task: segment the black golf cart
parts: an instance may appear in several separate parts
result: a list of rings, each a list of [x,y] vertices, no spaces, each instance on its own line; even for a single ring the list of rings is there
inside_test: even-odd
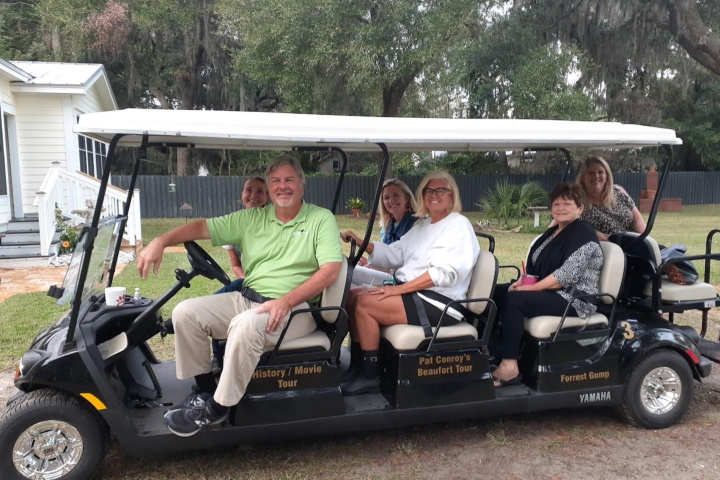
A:
[[[694,381],[710,375],[711,363],[698,346],[701,339],[692,328],[673,325],[660,314],[720,305],[717,293],[686,293],[682,299],[667,297],[660,261],[655,257],[650,233],[658,206],[659,192],[645,232],[641,236],[620,235],[601,245],[606,259],[601,275],[600,310],[589,319],[543,316],[526,319],[524,345],[520,359],[524,384],[494,389],[490,371],[492,342],[496,335],[496,307],[492,299],[499,272],[492,236],[483,235],[490,245],[478,257],[465,306],[477,317],[451,326],[438,326],[429,337],[420,326],[399,325],[382,329],[382,346],[386,361],[381,393],[343,397],[337,379],[348,364],[342,345],[348,329],[344,307],[353,268],[364,252],[353,247],[338,280],[324,292],[316,309],[318,329],[306,337],[280,343],[264,354],[242,401],[232,409],[228,422],[186,439],[170,433],[163,417],[168,406],[182,400],[190,391],[192,380],[176,380],[174,362],[158,362],[146,341],[162,332],[161,306],[199,275],[228,284],[228,276],[199,245],[186,243],[190,271],[175,270],[177,282],[158,299],[145,298],[117,307],[105,306],[103,289],[112,284],[122,235],[139,167],[147,149],[174,147],[336,151],[343,160],[333,210],[338,202],[349,151],[379,151],[385,156],[369,219],[374,219],[391,151],[455,151],[559,149],[567,154],[567,175],[571,168],[566,148],[615,148],[662,147],[671,155],[671,146],[682,143],[671,130],[611,123],[498,120],[376,118],[200,111],[129,110],[83,115],[74,131],[110,143],[93,222],[84,228],[63,285],[48,294],[72,305],[69,313],[37,336],[20,362],[15,379],[16,393],[0,419],[0,470],[5,478],[33,478],[84,479],[96,472],[111,434],[131,456],[150,455],[227,446],[244,442],[386,428],[440,421],[581,406],[615,406],[626,421],[647,428],[663,428],[680,421],[691,401]],[[139,147],[124,215],[100,218],[113,159],[118,147]],[[369,220],[364,240],[370,239],[374,222]],[[720,254],[708,254],[701,259],[720,259]]]

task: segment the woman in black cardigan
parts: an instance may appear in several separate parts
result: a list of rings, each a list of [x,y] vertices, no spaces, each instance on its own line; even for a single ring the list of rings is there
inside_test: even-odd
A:
[[[600,273],[603,263],[603,256],[596,232],[592,226],[579,218],[584,209],[585,196],[583,191],[577,184],[561,183],[551,192],[552,214],[556,224],[548,229],[534,244],[528,257],[527,274],[538,277],[538,282],[531,285],[522,285],[522,279],[512,285],[498,286],[495,297],[502,325],[503,360],[493,374],[496,387],[520,383],[521,378],[518,366],[518,360],[524,327],[525,318],[543,315],[562,316],[573,295],[598,293]],[[591,302],[574,300],[567,315],[587,318],[597,310]]]

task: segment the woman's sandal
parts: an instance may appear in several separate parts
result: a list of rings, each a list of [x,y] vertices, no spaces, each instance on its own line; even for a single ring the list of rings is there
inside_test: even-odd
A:
[[[504,380],[493,376],[494,386],[495,388],[499,388],[516,385],[520,384],[522,381],[522,376],[523,375],[519,374],[512,379],[508,380]]]

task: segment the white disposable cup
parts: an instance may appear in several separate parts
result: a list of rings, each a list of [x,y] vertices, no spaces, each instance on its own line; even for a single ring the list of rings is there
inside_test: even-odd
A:
[[[126,287],[109,287],[105,289],[105,301],[107,306],[111,306],[115,307],[124,305],[125,303]]]

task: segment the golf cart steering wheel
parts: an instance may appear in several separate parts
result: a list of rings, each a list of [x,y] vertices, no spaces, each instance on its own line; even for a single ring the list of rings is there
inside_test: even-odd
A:
[[[184,244],[190,264],[193,270],[200,275],[212,280],[217,280],[226,285],[230,284],[231,280],[226,273],[207,252],[194,241],[184,243]]]

